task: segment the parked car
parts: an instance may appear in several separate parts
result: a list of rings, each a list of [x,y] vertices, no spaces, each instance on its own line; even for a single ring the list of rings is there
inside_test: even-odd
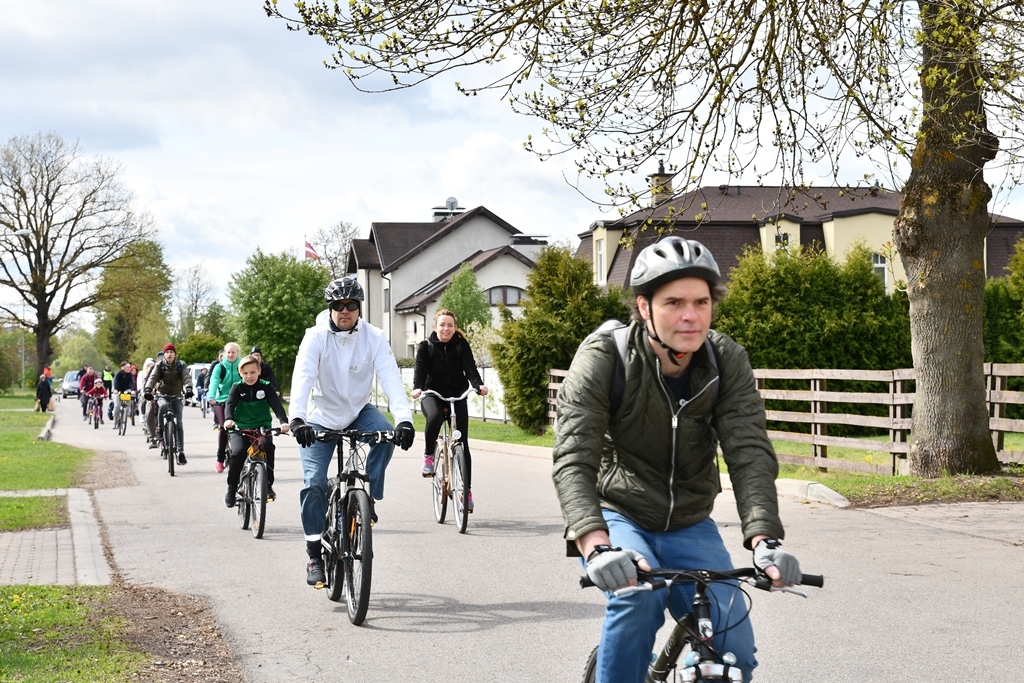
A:
[[[79,386],[78,371],[68,371],[63,378],[60,389],[62,397],[77,396],[79,395]]]
[[[192,380],[193,387],[196,387],[203,369],[208,369],[212,363],[195,363],[188,365],[187,368]],[[197,390],[188,405],[199,406],[199,394]]]

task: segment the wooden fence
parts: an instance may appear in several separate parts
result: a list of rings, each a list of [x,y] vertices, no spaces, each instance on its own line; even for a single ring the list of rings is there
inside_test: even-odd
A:
[[[788,401],[806,404],[808,411],[766,410],[769,423],[809,424],[809,433],[769,429],[769,437],[777,443],[778,461],[822,469],[832,468],[881,474],[905,474],[908,470],[906,456],[908,451],[914,393],[909,388],[916,375],[912,369],[882,371],[813,369],[809,370],[754,369],[758,391],[770,407],[773,401]],[[1007,450],[1004,441],[1005,433],[1024,433],[1024,420],[1005,418],[1007,405],[1024,405],[1024,392],[1007,390],[1009,378],[1024,376],[1024,364],[985,364],[990,431],[999,459],[1004,462],[1024,462],[1024,452]],[[873,428],[889,435],[887,440],[829,435],[829,425],[847,425]],[[830,403],[883,405],[888,407],[888,416],[873,416],[827,411]],[[880,453],[880,462],[828,459],[829,446],[850,448]],[[553,423],[558,392],[566,371],[552,369],[549,374],[548,395],[548,419]],[[838,384],[852,381],[881,383],[887,389],[875,392],[836,391]],[[788,390],[764,388],[767,380],[794,380],[808,382],[808,389]],[[810,444],[811,455],[798,455],[784,452],[787,444]]]

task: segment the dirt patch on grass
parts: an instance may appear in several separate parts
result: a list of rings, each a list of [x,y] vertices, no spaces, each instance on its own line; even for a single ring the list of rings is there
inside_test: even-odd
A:
[[[118,582],[110,587],[109,599],[99,607],[100,615],[106,618],[114,616],[121,618],[124,624],[124,636],[138,650],[151,655],[151,663],[136,680],[155,683],[181,683],[199,681],[214,683],[245,683],[246,679],[233,654],[225,643],[211,608],[204,600],[192,596],[176,594],[153,587],[128,585]]]
[[[128,459],[122,451],[98,451],[79,475],[78,482],[79,487],[90,490],[136,486],[138,484]]]
[[[112,570],[112,581],[108,601],[99,606],[97,617],[119,617],[124,623],[124,636],[137,650],[150,656],[151,664],[136,680],[152,683],[181,683],[198,681],[213,683],[245,683],[246,679],[239,664],[223,637],[212,609],[203,598],[173,593],[156,587],[125,584],[118,573],[106,530],[101,521],[101,536],[107,563]],[[80,475],[78,486],[91,490],[139,485],[128,460],[122,451],[99,451]]]

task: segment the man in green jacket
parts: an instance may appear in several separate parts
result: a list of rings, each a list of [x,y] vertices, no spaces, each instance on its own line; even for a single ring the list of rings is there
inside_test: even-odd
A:
[[[746,548],[754,550],[754,563],[779,585],[797,583],[801,577],[797,560],[779,546],[785,532],[779,518],[775,482],[779,465],[765,429],[765,412],[745,350],[728,337],[710,330],[713,306],[724,294],[719,268],[709,251],[699,242],[672,236],[642,250],[630,275],[637,306],[628,330],[624,389],[617,412],[611,415],[611,386],[620,354],[611,334],[593,334],[581,345],[559,390],[553,476],[564,517],[568,555],[584,557],[587,573],[600,589],[610,591],[636,583],[636,567],[732,569],[732,560],[710,515],[720,487],[716,448],[719,443],[731,477]],[[689,612],[692,588],[675,587],[670,591],[637,592],[609,598],[598,654],[597,683],[643,683],[657,630],[663,625],[665,602],[677,617]],[[754,639],[744,600],[731,585],[716,584],[711,591],[717,650],[734,653],[747,681],[756,665]]]

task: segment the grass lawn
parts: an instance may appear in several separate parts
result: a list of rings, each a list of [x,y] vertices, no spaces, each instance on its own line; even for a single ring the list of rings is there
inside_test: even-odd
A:
[[[102,587],[64,586],[0,586],[0,680],[28,683],[83,683],[97,681],[125,682],[135,680],[149,665],[149,656],[133,650],[128,641],[122,637],[124,621],[117,617],[104,614],[102,608],[108,594],[107,589]]]
[[[36,438],[49,418],[49,414],[11,410],[31,397],[13,397],[0,397],[0,490],[13,491],[40,489],[65,488],[74,486],[82,467],[92,456],[92,452],[49,441],[38,441]],[[66,508],[63,500],[47,497],[0,497],[0,531],[59,526],[66,524]],[[34,405],[33,397],[27,407]]]

